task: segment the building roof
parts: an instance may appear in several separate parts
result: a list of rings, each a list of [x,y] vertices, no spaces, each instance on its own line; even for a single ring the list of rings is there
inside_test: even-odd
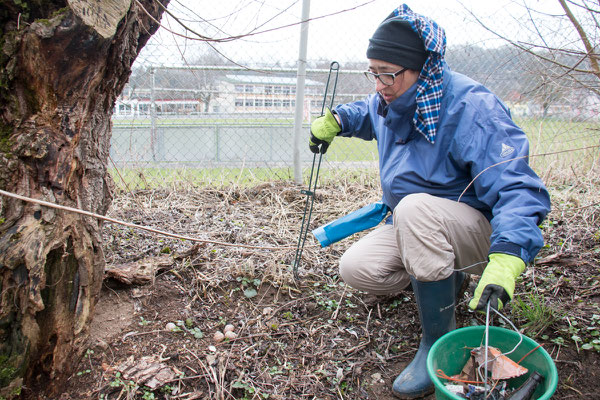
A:
[[[297,82],[297,77],[286,77],[266,75],[257,75],[235,74],[228,74],[222,79],[225,81],[236,84],[259,84],[276,85],[295,86]],[[304,84],[307,86],[324,86],[322,82],[306,79]]]

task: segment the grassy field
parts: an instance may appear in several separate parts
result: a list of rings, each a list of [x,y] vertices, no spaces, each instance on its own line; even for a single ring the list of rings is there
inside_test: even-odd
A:
[[[232,118],[200,118],[192,116],[188,117],[182,116],[180,117],[170,116],[166,117],[156,118],[155,123],[157,127],[168,126],[191,126],[214,125],[272,125],[293,124],[294,120],[293,116],[289,118],[273,118],[269,117],[259,118],[242,118],[238,117]],[[112,121],[114,127],[150,127],[153,121],[149,118],[139,118],[114,118]]]
[[[515,121],[526,133],[530,141],[530,162],[535,171],[547,182],[553,181],[566,182],[574,175],[584,174],[598,166],[599,152],[600,122],[576,122],[563,120],[520,118]],[[290,159],[290,167],[271,166],[267,165],[255,168],[234,168],[228,167],[206,168],[186,168],[184,164],[177,167],[162,168],[160,165],[146,168],[128,168],[112,169],[111,173],[120,188],[152,188],[185,184],[222,186],[230,182],[244,186],[261,182],[293,180],[293,172]],[[376,142],[350,138],[338,138],[331,146],[325,157],[320,179],[342,175],[356,176],[358,171],[362,173],[371,173],[375,168],[378,158]],[[162,124],[183,124],[187,125],[214,124],[265,124],[265,119],[238,120],[185,118],[172,118],[158,121]],[[149,126],[150,119],[138,120],[115,120],[115,126]],[[287,119],[269,120],[268,124],[291,124]],[[310,162],[305,161],[303,165],[305,177],[310,173]],[[346,175],[349,166],[351,171]]]
[[[230,186],[241,187],[248,187],[267,182],[284,181],[289,182],[294,180],[292,168],[273,167],[247,168],[120,168],[113,168],[108,169],[114,180],[117,189],[126,191],[168,188],[176,190],[181,189],[203,187],[215,187],[222,188]],[[322,167],[319,172],[318,181],[320,185],[329,182],[357,182],[361,183],[367,180],[377,179],[378,173],[377,168],[357,168],[347,169]],[[305,164],[303,171],[303,181],[308,184],[310,176],[310,164]]]
[[[561,120],[543,119],[518,119],[517,123],[526,133],[530,141],[530,163],[533,169],[542,176],[547,176],[546,180],[552,180],[552,175],[557,179],[568,179],[564,177],[573,174],[585,173],[598,165],[600,130],[600,122],[577,122]]]

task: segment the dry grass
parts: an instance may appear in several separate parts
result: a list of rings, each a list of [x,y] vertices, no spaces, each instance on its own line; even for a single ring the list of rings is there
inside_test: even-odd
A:
[[[309,232],[300,269],[301,280],[294,280],[292,267],[306,198],[300,187],[289,183],[264,183],[251,186],[194,187],[188,184],[175,190],[152,190],[118,194],[113,204],[110,217],[198,238],[201,242],[193,243],[110,224],[103,229],[109,266],[163,254],[173,255],[172,267],[160,273],[153,283],[140,288],[111,287],[122,298],[132,298],[136,305],[135,323],[114,335],[106,346],[94,347],[94,354],[81,365],[93,372],[73,378],[68,391],[70,398],[119,398],[222,399],[392,399],[389,388],[394,377],[414,355],[420,334],[417,312],[410,292],[388,297],[372,297],[344,285],[337,273],[337,260],[354,237],[321,249]],[[528,269],[516,293],[552,309],[557,321],[539,331],[547,350],[555,357],[561,379],[568,382],[557,391],[559,398],[589,398],[600,389],[595,378],[600,352],[580,348],[592,339],[581,327],[595,323],[591,316],[600,313],[597,296],[600,252],[598,177],[571,177],[571,186],[551,187],[554,208],[543,228],[548,245],[540,254],[543,262]],[[361,180],[356,174],[324,179],[316,193],[312,227],[316,227],[381,198],[376,177]],[[150,391],[142,385],[120,385],[113,368],[126,359],[158,354],[168,360],[164,362],[183,373],[161,390]],[[238,338],[216,344],[212,340],[213,333],[228,323],[235,325]],[[481,317],[467,310],[465,297],[457,310],[459,327],[481,321]],[[165,323],[183,321],[180,332],[166,332]],[[524,325],[528,323],[521,314],[512,313],[513,322]],[[583,338],[578,344],[570,338],[575,331]],[[585,362],[586,370],[577,368]],[[199,339],[193,333],[203,332]]]
[[[182,235],[195,237],[201,240],[223,242],[225,246],[199,244],[206,251],[222,254],[222,265],[215,266],[216,270],[235,276],[252,269],[259,262],[262,276],[275,284],[290,283],[289,267],[293,262],[307,198],[301,191],[303,187],[285,183],[263,183],[250,187],[240,187],[232,184],[218,188],[204,188],[182,187],[177,190],[158,190],[123,193],[115,197],[112,207],[112,217]],[[378,183],[373,179],[369,182],[357,183],[355,175],[348,174],[342,179],[328,178],[317,191],[311,221],[312,228],[335,219],[369,203],[379,200]],[[124,230],[116,225],[106,227],[109,262],[120,262],[133,256],[143,256],[145,251],[134,255],[123,249],[117,238]],[[330,249],[323,251],[309,232],[302,262],[307,272],[322,263],[321,259],[329,253]],[[140,238],[155,239],[174,251],[184,251],[192,244],[167,238],[162,238],[147,232],[130,232]],[[246,259],[243,265],[227,263],[229,257],[240,257]]]

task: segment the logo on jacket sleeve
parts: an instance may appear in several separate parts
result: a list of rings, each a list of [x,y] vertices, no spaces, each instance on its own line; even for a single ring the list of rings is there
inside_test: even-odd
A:
[[[504,143],[502,143],[502,146],[500,156],[504,158],[510,155],[515,151],[514,147],[508,145]]]

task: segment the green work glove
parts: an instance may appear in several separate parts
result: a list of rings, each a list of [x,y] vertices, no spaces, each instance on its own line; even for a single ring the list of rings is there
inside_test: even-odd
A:
[[[480,310],[485,311],[488,301],[493,309],[499,310],[512,299],[515,287],[515,279],[525,270],[525,264],[523,260],[518,257],[511,255],[499,253],[493,253],[489,255],[489,261],[481,277],[474,293],[474,298],[469,302],[469,307],[474,310]]]
[[[312,122],[311,127],[311,134],[309,142],[309,147],[312,152],[316,154],[318,153],[325,154],[334,137],[341,131],[341,128],[335,117],[329,109],[326,109],[325,115],[319,117]]]

